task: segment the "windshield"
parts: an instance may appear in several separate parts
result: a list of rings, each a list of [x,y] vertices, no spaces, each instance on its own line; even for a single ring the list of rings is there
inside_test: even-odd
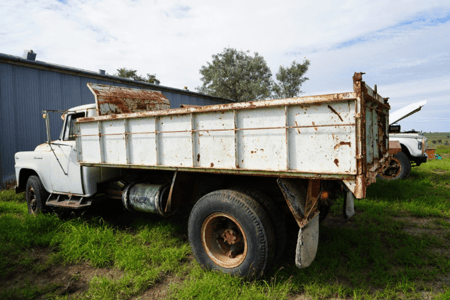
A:
[[[79,118],[85,117],[85,112],[80,113],[70,114],[66,115],[66,121],[64,130],[63,139],[64,141],[75,140],[76,138],[75,133],[76,135],[75,126],[75,120]]]

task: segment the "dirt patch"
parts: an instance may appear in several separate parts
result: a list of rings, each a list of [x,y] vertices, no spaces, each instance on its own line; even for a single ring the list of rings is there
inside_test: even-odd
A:
[[[433,229],[442,229],[442,225],[438,222],[447,223],[450,227],[450,219],[444,218],[429,218],[407,217],[396,217],[395,220],[401,221],[405,223],[407,226],[424,228]]]
[[[330,228],[356,228],[357,226],[354,222],[353,218],[348,219],[344,218],[341,214],[335,215],[330,213],[322,223],[324,225]]]
[[[118,280],[124,276],[125,272],[117,269],[107,268],[97,268],[85,263],[74,265],[49,264],[49,259],[52,254],[52,250],[48,248],[34,248],[26,251],[26,256],[32,259],[32,266],[25,267],[21,266],[17,266],[14,271],[9,277],[0,279],[0,286],[5,290],[21,287],[28,282],[41,287],[52,285],[57,286],[52,293],[58,295],[70,295],[70,298],[88,291],[90,281],[95,277],[106,277],[114,280]],[[167,296],[171,285],[180,283],[184,280],[178,276],[168,274],[148,289],[144,291],[139,295],[130,299],[160,299]],[[187,260],[191,262],[194,258],[190,255]]]
[[[89,283],[94,276],[102,276],[117,279],[123,276],[123,271],[107,268],[99,268],[93,267],[86,263],[75,265],[62,265],[58,264],[52,265],[46,265],[50,255],[52,253],[51,249],[45,248],[36,248],[27,251],[27,256],[32,258],[33,263],[33,267],[17,267],[14,272],[7,278],[0,279],[0,285],[4,290],[23,286],[23,282],[29,282],[42,287],[51,284],[60,286],[55,292],[60,295],[75,294],[82,293],[88,290]]]
[[[138,296],[131,298],[132,299],[144,299],[148,300],[161,299],[165,298],[168,294],[171,285],[176,284],[178,284],[183,281],[180,277],[176,276],[165,276],[159,282],[155,284],[149,289],[145,291]]]
[[[403,231],[411,235],[421,237],[419,236],[428,235],[435,236],[441,239],[445,242],[448,241],[448,236],[450,229],[444,227],[440,222],[446,223],[450,224],[450,219],[434,218],[427,218],[405,217],[398,217],[394,219],[404,222]]]
[[[431,170],[433,173],[440,174],[446,174],[448,171],[441,169],[433,169]]]

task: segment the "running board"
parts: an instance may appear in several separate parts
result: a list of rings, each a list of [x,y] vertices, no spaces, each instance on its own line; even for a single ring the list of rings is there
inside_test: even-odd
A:
[[[86,208],[87,207],[91,206],[92,201],[91,197],[87,198],[82,196],[71,195],[51,194],[50,194],[46,202],[47,206],[63,208],[78,209]]]

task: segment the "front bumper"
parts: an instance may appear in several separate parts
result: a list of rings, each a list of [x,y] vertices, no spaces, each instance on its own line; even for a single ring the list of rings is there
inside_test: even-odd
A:
[[[418,166],[422,163],[423,163],[427,162],[428,158],[427,154],[423,154],[425,155],[417,157],[412,157],[412,159],[416,164]]]

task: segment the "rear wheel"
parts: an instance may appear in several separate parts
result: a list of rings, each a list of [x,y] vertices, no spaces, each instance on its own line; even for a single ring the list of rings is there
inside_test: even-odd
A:
[[[220,190],[208,194],[201,198],[194,206],[189,217],[188,230],[189,241],[194,255],[201,266],[208,269],[218,270],[227,273],[244,276],[261,276],[266,266],[272,242],[268,237],[273,230],[268,216],[259,203],[250,197],[232,190]]]
[[[45,189],[41,181],[37,175],[33,175],[28,178],[26,186],[26,198],[28,209],[29,214],[34,215],[41,213],[49,212],[49,208],[45,204],[49,194]]]
[[[252,198],[258,202],[264,209],[270,219],[271,225],[274,229],[274,248],[271,252],[273,253],[272,258],[269,254],[269,264],[272,260],[275,261],[280,259],[284,251],[286,245],[287,235],[285,221],[281,212],[278,207],[272,199],[267,195],[260,190],[244,186],[238,186],[230,188],[235,191],[240,192]]]
[[[403,179],[407,178],[410,174],[411,170],[411,164],[408,158],[404,152],[398,152],[392,156],[388,168],[384,169],[383,172],[377,174],[377,178],[384,180],[392,180]]]

